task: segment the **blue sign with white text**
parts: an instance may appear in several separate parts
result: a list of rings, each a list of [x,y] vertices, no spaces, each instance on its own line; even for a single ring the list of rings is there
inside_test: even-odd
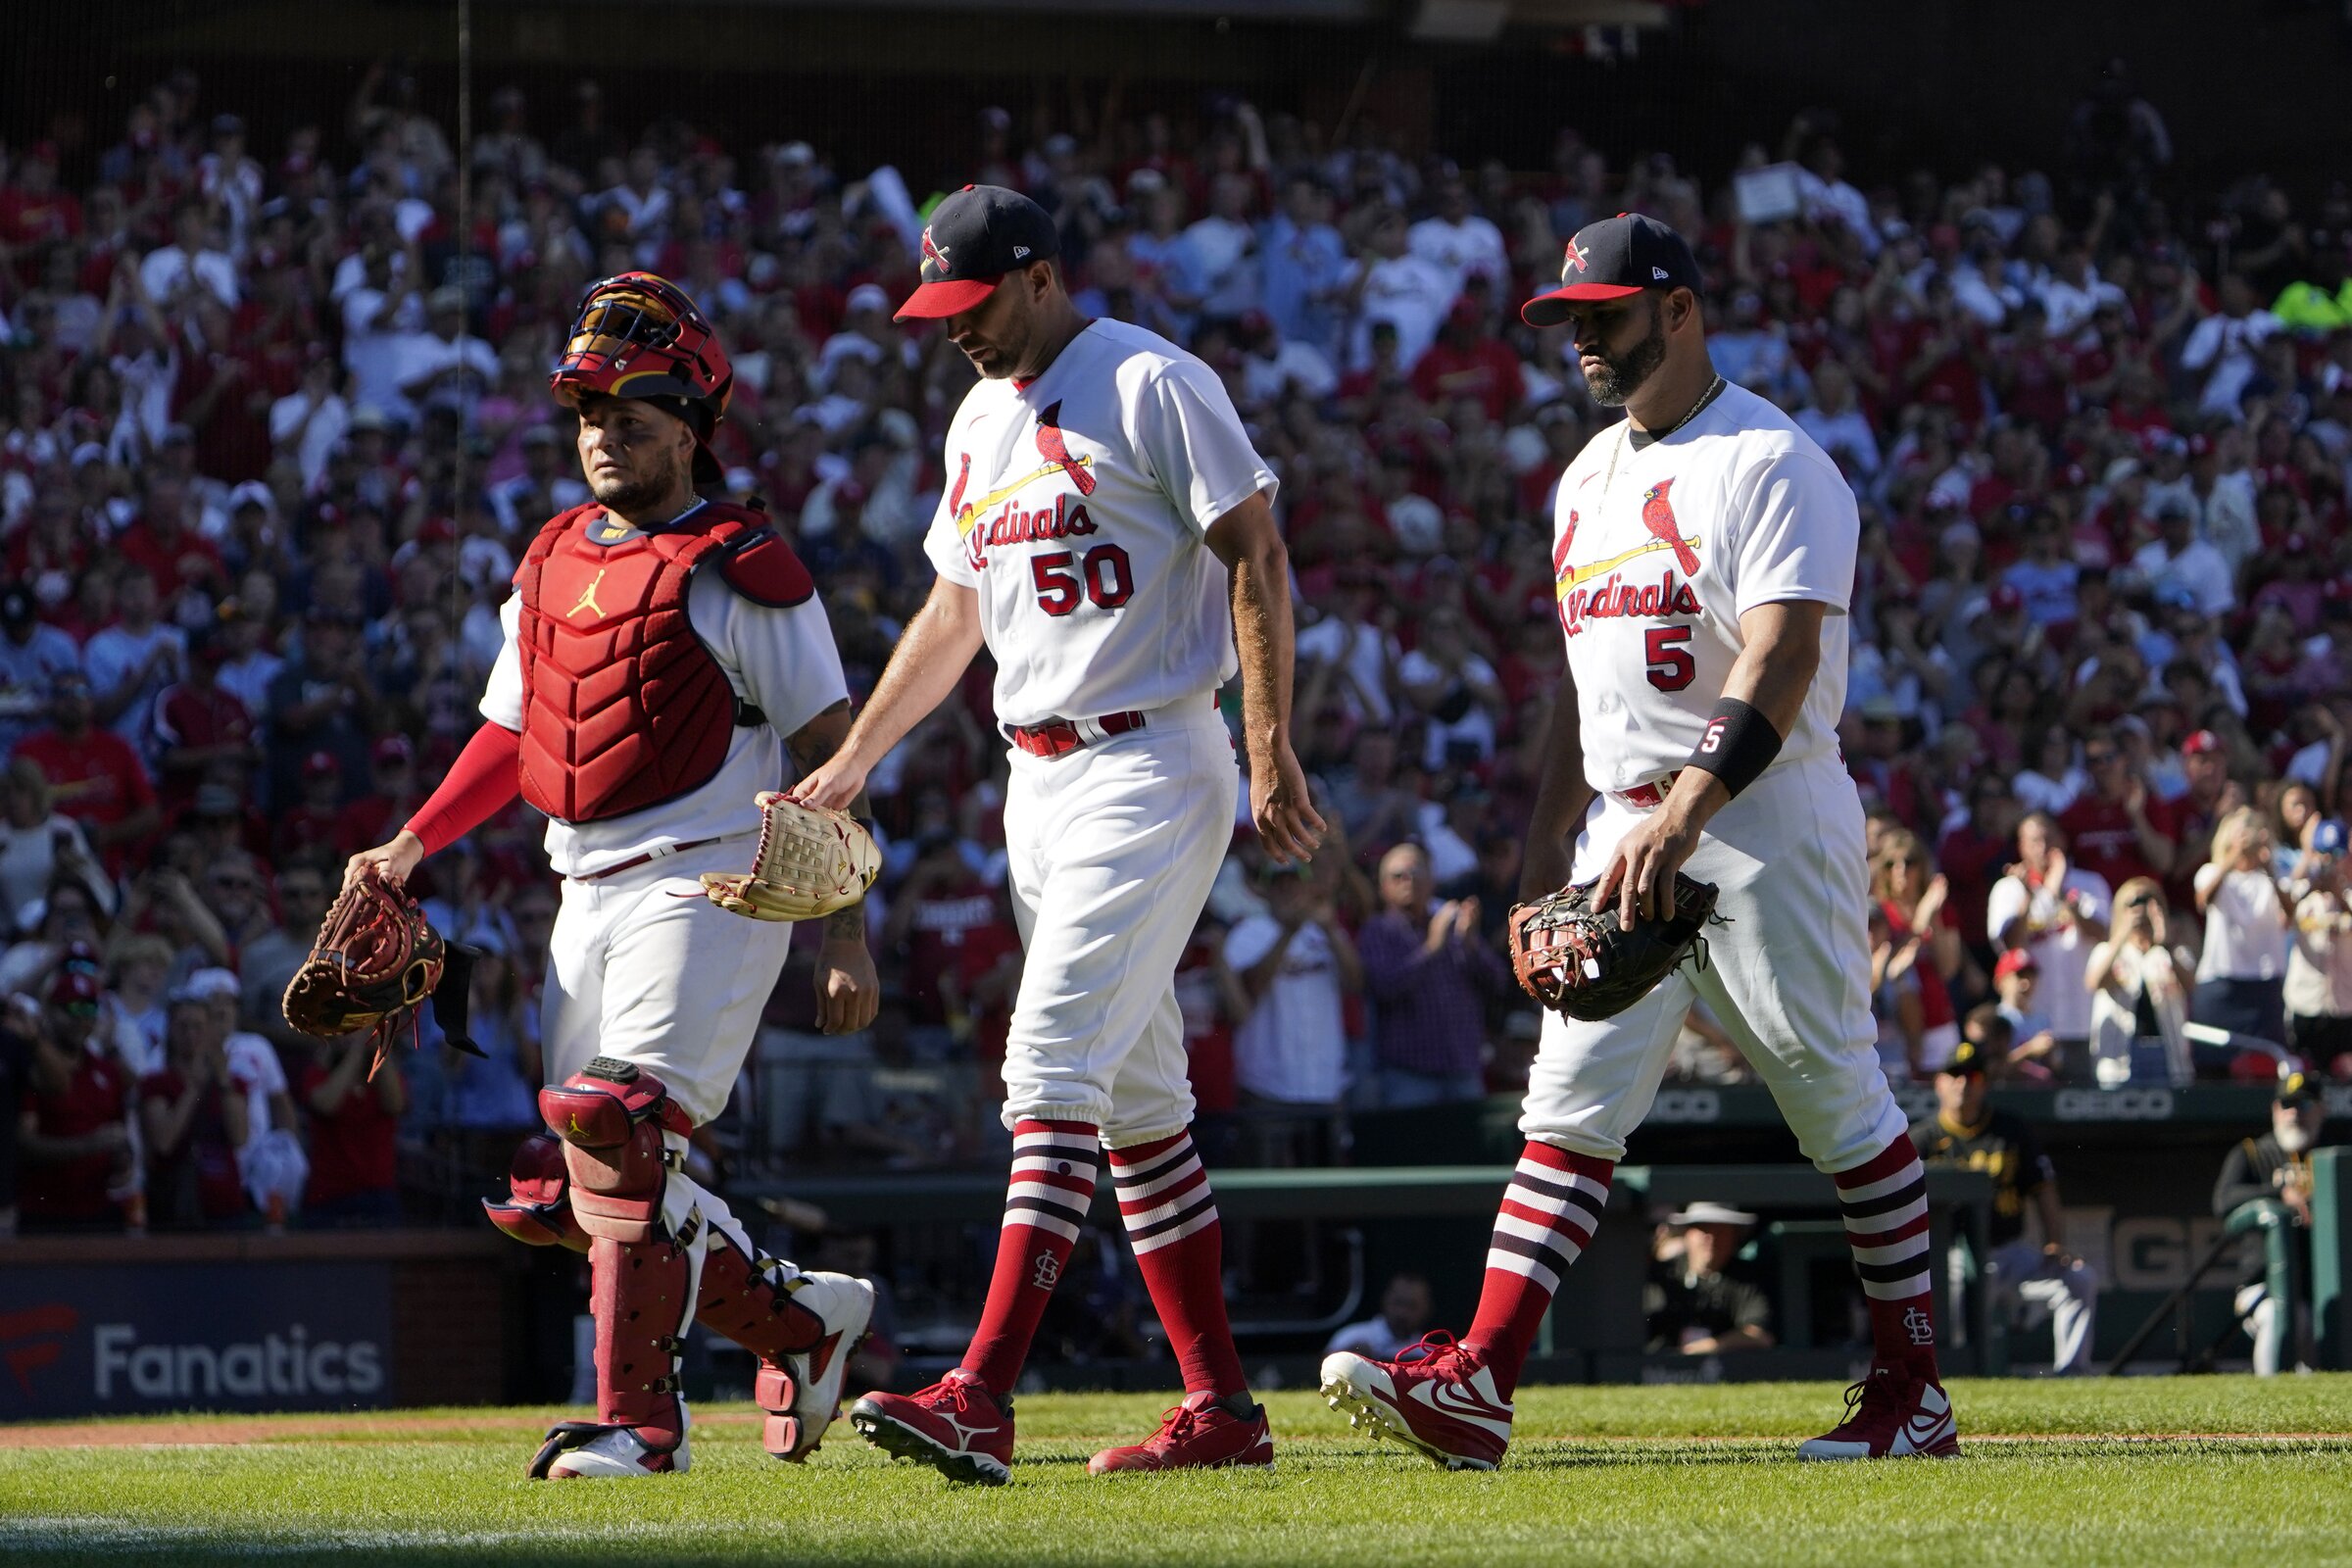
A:
[[[68,1264],[0,1268],[0,1420],[192,1410],[270,1411],[379,1407],[390,1403],[392,1368],[391,1267],[383,1263],[231,1263],[75,1266]]]

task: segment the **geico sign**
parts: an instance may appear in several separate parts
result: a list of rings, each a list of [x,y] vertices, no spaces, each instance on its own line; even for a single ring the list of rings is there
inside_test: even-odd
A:
[[[2067,1122],[2107,1121],[2146,1121],[2171,1119],[2176,1104],[2170,1088],[2154,1087],[2142,1089],[2101,1090],[2070,1089],[2057,1092],[2053,1109],[2057,1120]]]
[[[1711,1089],[1666,1090],[1656,1095],[1650,1119],[1671,1123],[1713,1123],[1721,1118],[1721,1102],[1719,1094]]]
[[[383,1381],[380,1348],[372,1341],[310,1343],[304,1326],[294,1324],[283,1337],[272,1332],[260,1340],[219,1346],[203,1344],[140,1344],[135,1326],[118,1323],[97,1325],[94,1332],[95,1391],[99,1399],[117,1397],[116,1383],[121,1378],[130,1394],[147,1398],[181,1400],[217,1396],[367,1395],[379,1391]]]

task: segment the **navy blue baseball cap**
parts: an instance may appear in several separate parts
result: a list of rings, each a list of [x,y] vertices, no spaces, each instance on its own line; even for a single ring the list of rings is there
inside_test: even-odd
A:
[[[920,240],[920,284],[894,316],[898,320],[940,318],[970,310],[986,299],[1005,274],[1058,254],[1058,232],[1052,218],[1036,202],[1018,192],[995,185],[968,185],[943,199],[934,209]]]
[[[1647,289],[1701,288],[1700,274],[1688,242],[1672,227],[1642,215],[1621,214],[1588,223],[1566,245],[1559,288],[1536,297],[1523,307],[1522,318],[1528,324],[1541,327],[1558,324],[1569,318],[1568,302],[1622,298]]]

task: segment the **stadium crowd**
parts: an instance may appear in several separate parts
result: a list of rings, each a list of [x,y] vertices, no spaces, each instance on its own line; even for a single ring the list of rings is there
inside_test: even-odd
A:
[[[1518,1086],[1536,1034],[1499,956],[1560,644],[1549,561],[1551,488],[1564,462],[1602,425],[1561,332],[1523,327],[1516,305],[1558,273],[1563,241],[1590,218],[1640,209],[1681,228],[1702,257],[1716,367],[1790,410],[1849,474],[1863,516],[1844,753],[1872,809],[1877,997],[1889,1074],[1926,1078],[1966,1036],[2009,1078],[2113,1084],[2246,1071],[2248,1040],[2352,1074],[2352,920],[2340,878],[2352,708],[2352,190],[2180,189],[2159,113],[2113,95],[2087,100],[2052,169],[1921,171],[1856,184],[1822,116],[1703,178],[1664,151],[1624,158],[1566,129],[1536,171],[1403,155],[1365,118],[1342,135],[1243,105],[1078,127],[986,113],[966,166],[910,173],[1016,185],[1054,212],[1081,308],[1163,332],[1216,367],[1273,468],[1298,581],[1299,747],[1336,832],[1297,874],[1256,857],[1245,825],[1179,979],[1199,1096],[1231,1158],[1336,1158],[1348,1107],[1422,1105]],[[398,71],[373,71],[341,122],[255,136],[184,72],[154,86],[107,146],[0,150],[0,1201],[29,1230],[384,1221],[487,1182],[535,1114],[537,990],[557,896],[520,805],[419,874],[437,927],[488,950],[471,999],[481,1060],[403,1041],[372,1079],[364,1040],[319,1047],[287,1031],[275,1005],[354,851],[389,837],[470,732],[512,567],[538,521],[586,496],[545,377],[586,281],[638,267],[677,278],[715,320],[738,373],[719,446],[731,490],[760,497],[815,570],[856,692],[868,688],[930,579],[918,546],[943,487],[937,441],[971,372],[944,336],[892,322],[914,278],[920,206],[898,170],[844,171],[808,142],[727,148],[679,119],[620,127],[590,81],[560,105],[498,92],[462,177],[451,135]],[[874,1031],[847,1041],[814,1035],[806,959],[777,988],[725,1157],[888,1168],[972,1159],[999,1137],[989,1092],[1019,962],[1003,879],[1001,752],[980,670],[874,779],[888,860],[872,923],[890,995]],[[1722,1030],[1694,1012],[1673,1070],[1708,1082],[1742,1076]]]

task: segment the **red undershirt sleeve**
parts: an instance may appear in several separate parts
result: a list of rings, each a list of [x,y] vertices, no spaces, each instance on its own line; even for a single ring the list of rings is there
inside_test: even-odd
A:
[[[437,853],[481,824],[514,799],[519,792],[519,733],[486,720],[475,732],[434,793],[405,825],[421,840],[427,856]]]

